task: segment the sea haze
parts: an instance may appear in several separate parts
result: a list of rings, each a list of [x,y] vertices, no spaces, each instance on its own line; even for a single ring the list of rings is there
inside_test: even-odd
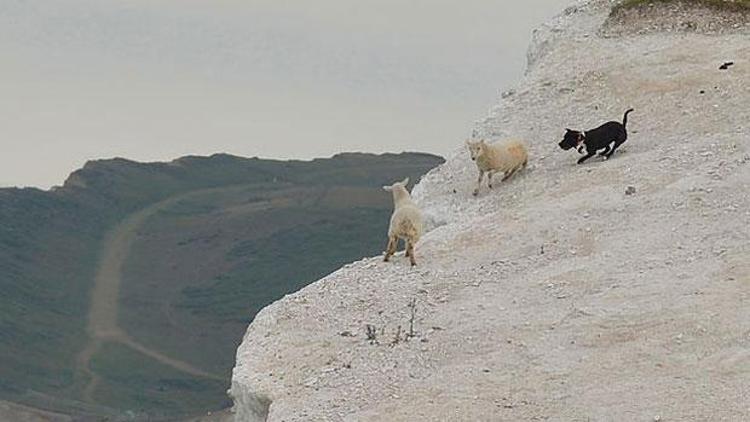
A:
[[[49,187],[61,183],[68,173],[89,159],[118,156],[139,160],[167,160],[186,154],[234,153],[239,155],[284,158],[309,158],[349,150],[377,152],[415,150],[444,154],[453,149],[470,130],[473,121],[484,114],[500,90],[514,83],[522,72],[531,29],[563,8],[570,0],[456,1],[441,0],[352,2],[347,0],[295,1],[144,1],[103,2],[90,0],[28,1],[7,0],[0,2],[0,145],[0,185]]]

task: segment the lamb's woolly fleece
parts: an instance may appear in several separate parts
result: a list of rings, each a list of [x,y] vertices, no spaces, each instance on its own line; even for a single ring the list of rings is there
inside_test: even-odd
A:
[[[384,186],[384,189],[392,192],[394,203],[394,211],[391,218],[388,233],[389,238],[396,237],[407,240],[413,244],[417,242],[421,236],[423,231],[423,227],[421,211],[412,199],[406,188],[408,182],[408,178],[389,186]]]
[[[468,141],[467,143],[473,156],[477,151],[476,158],[476,163],[479,170],[489,172],[502,172],[506,173],[514,171],[520,168],[527,162],[528,158],[527,148],[523,142],[518,140],[511,140],[503,141],[491,144],[488,144],[483,140],[475,142]]]

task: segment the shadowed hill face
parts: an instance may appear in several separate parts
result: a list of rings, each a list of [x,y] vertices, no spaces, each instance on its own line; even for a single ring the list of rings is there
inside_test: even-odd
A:
[[[626,9],[647,6],[651,6],[655,4],[678,4],[680,3],[688,5],[706,6],[722,10],[745,11],[750,11],[750,0],[625,0],[613,7],[613,12],[615,13],[621,10]]]
[[[120,159],[91,162],[71,175],[63,187],[47,192],[31,189],[0,189],[0,323],[0,399],[76,414],[174,416],[220,408],[228,404],[225,396],[236,347],[248,322],[264,306],[349,261],[380,252],[392,204],[379,186],[409,175],[414,180],[443,160],[424,154],[378,155],[344,154],[328,159],[283,162],[218,155],[210,157],[187,157],[168,163],[137,163]],[[99,321],[89,322],[90,313]]]

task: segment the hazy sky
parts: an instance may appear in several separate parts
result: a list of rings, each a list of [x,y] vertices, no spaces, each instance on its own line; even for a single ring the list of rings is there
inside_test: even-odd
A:
[[[61,184],[68,174],[89,159],[119,156],[143,161],[168,160],[184,155],[220,152],[274,158],[311,158],[346,151],[396,152],[414,150],[444,154],[455,148],[470,131],[473,121],[484,116],[501,90],[514,84],[522,74],[531,30],[573,0],[318,0],[314,1],[256,0],[0,0],[0,185],[48,187]]]

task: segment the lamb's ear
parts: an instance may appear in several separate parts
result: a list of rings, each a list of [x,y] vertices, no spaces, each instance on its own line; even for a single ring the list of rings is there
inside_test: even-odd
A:
[[[407,186],[409,182],[409,177],[406,177],[401,183],[405,186]]]
[[[392,186],[382,186],[383,190],[388,191],[392,191]]]
[[[475,143],[472,140],[468,139],[465,142],[465,143],[467,146],[471,146]]]

